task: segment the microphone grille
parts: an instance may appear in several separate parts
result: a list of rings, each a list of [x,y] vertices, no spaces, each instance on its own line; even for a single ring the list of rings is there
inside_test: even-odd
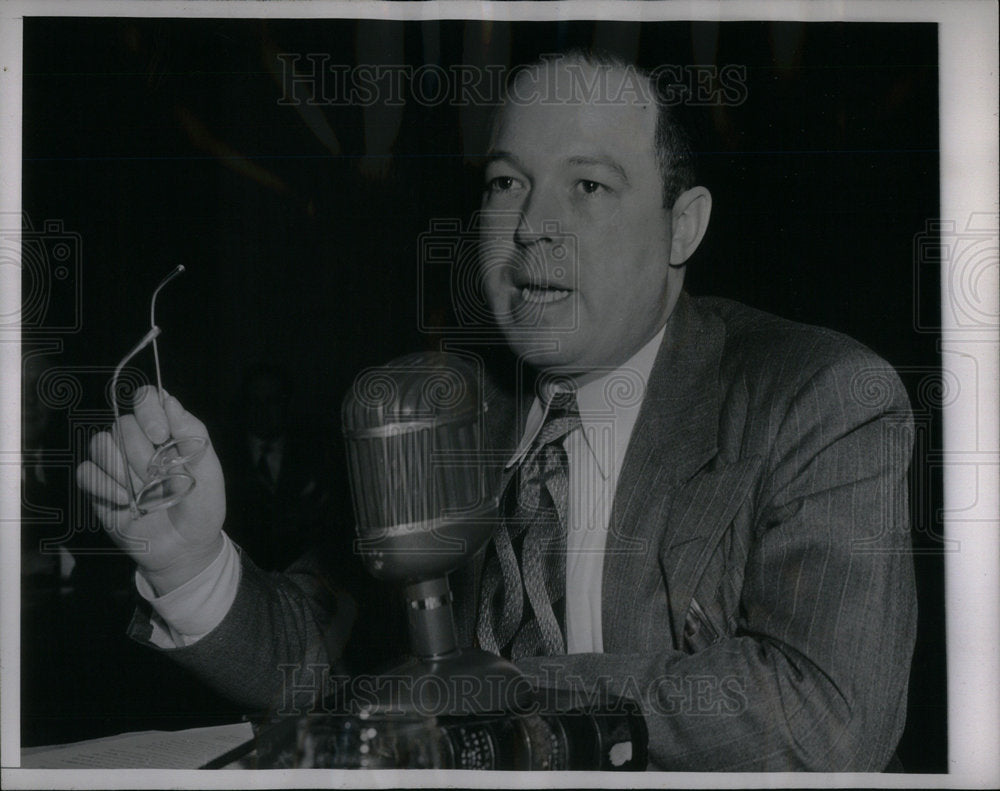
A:
[[[351,488],[359,532],[442,519],[447,514],[477,507],[489,494],[481,459],[484,445],[479,375],[475,367],[457,355],[422,351],[361,372],[343,401],[341,415],[347,449]]]
[[[470,363],[456,355],[437,352],[418,352],[398,358],[384,365],[366,369],[357,376],[342,405],[342,423],[345,434],[399,423],[436,422],[464,418],[480,411],[480,397],[477,371]]]

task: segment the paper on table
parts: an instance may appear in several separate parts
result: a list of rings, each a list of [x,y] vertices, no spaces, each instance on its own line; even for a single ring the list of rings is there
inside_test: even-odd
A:
[[[196,769],[213,759],[253,738],[252,726],[246,722],[177,731],[144,731],[62,745],[22,750],[21,768],[147,768]]]

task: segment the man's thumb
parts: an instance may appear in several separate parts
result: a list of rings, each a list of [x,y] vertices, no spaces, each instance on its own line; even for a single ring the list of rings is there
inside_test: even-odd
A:
[[[208,437],[204,424],[193,415],[186,411],[177,399],[171,395],[167,395],[164,408],[171,430],[171,435],[176,439],[180,439],[192,437]]]

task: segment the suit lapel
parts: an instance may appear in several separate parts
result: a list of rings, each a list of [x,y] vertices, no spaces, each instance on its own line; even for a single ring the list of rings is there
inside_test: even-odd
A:
[[[650,564],[657,564],[661,547],[686,542],[686,532],[697,528],[697,522],[671,522],[665,519],[677,489],[716,455],[719,412],[719,370],[725,329],[720,318],[702,312],[683,292],[670,318],[648,382],[647,391],[631,437],[616,491],[604,558],[602,608],[604,651],[609,652],[623,651],[639,637],[631,632],[646,628],[639,613],[624,605],[634,597],[633,581],[649,578]]]

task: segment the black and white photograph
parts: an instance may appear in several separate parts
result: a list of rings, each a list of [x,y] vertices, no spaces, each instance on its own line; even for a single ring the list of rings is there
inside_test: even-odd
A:
[[[998,732],[998,253],[995,5],[928,5],[796,3],[88,3],[21,4],[4,15],[0,349],[3,353],[3,768],[5,787],[266,787],[803,785],[992,787],[1000,780],[994,740]]]

